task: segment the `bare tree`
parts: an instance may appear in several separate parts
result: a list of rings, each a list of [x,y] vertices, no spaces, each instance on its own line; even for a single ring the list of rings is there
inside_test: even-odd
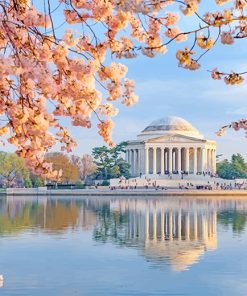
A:
[[[71,157],[71,162],[78,167],[79,176],[81,180],[85,180],[87,176],[88,176],[92,174],[96,171],[96,166],[93,159],[91,155],[87,154],[85,154],[81,157],[73,155]]]

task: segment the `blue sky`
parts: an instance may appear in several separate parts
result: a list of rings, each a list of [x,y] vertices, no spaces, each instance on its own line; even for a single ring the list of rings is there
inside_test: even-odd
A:
[[[179,68],[175,55],[177,49],[182,49],[186,46],[191,46],[193,41],[183,43],[171,44],[166,55],[159,55],[155,58],[151,59],[140,55],[137,59],[125,60],[120,60],[120,62],[126,64],[129,69],[127,76],[136,81],[136,92],[139,96],[139,103],[129,109],[119,104],[121,110],[115,119],[116,126],[114,130],[113,139],[117,142],[124,140],[134,139],[150,122],[161,117],[173,115],[182,117],[192,123],[202,133],[209,139],[216,140],[218,144],[218,154],[223,154],[223,157],[228,158],[234,153],[240,152],[247,159],[247,151],[246,147],[247,141],[244,132],[235,132],[229,130],[225,136],[220,138],[216,137],[215,133],[221,126],[241,118],[246,118],[247,112],[247,86],[245,82],[242,86],[231,86],[227,85],[222,81],[213,81],[210,77],[210,73],[206,71],[218,66],[220,70],[229,72],[232,70],[240,71],[247,70],[246,60],[247,44],[245,40],[238,41],[232,46],[223,45],[219,44],[202,59],[202,66],[200,70],[193,72]],[[96,119],[91,130],[72,127],[71,131],[77,140],[79,145],[75,152],[77,154],[90,153],[92,148],[105,144],[97,134]],[[182,17],[178,23],[185,30],[190,30],[198,26],[198,19],[191,17]],[[218,10],[214,0],[202,1],[200,8],[200,14],[203,15],[207,9]],[[60,17],[58,13],[57,17],[58,21]],[[172,9],[172,5],[168,10]]]
[[[216,137],[215,133],[221,126],[241,118],[246,118],[247,112],[247,85],[245,81],[242,86],[228,86],[222,81],[213,81],[210,77],[210,73],[206,70],[210,70],[217,66],[220,70],[228,72],[232,70],[240,71],[247,70],[246,56],[247,48],[247,43],[244,39],[231,46],[223,45],[218,45],[212,51],[205,55],[202,61],[202,66],[200,70],[193,72],[178,67],[175,55],[177,48],[182,49],[186,46],[190,46],[192,42],[179,43],[178,45],[171,44],[166,55],[160,55],[152,59],[141,56],[136,59],[128,60],[120,60],[120,62],[126,64],[129,69],[127,77],[136,80],[136,92],[139,96],[139,103],[129,109],[120,104],[120,111],[115,120],[116,126],[114,130],[113,139],[117,142],[125,140],[133,139],[152,121],[161,117],[173,115],[182,117],[190,122],[208,139],[216,140],[218,144],[218,154],[222,154],[226,158],[235,153],[239,152],[247,159],[246,139],[243,132],[228,131],[226,135],[220,138]],[[93,121],[93,126],[90,130],[83,128],[72,127],[64,120],[65,125],[68,124],[72,134],[76,139],[78,143],[78,147],[73,153],[81,155],[85,153],[91,153],[91,149],[96,146],[104,145],[104,143],[98,134],[96,117]],[[190,29],[199,22],[190,17],[181,19],[182,28],[186,30]],[[56,11],[55,20],[61,24],[63,16],[61,11]],[[203,6],[215,7],[214,1],[210,0],[206,2],[203,2]],[[62,33],[67,28],[63,26],[58,30]],[[4,149],[10,149],[9,146]],[[78,31],[81,27],[77,27]]]
[[[247,91],[247,87],[246,83],[240,86],[231,86],[227,85],[222,81],[215,81],[210,78],[210,74],[206,71],[218,65],[220,69],[231,71],[231,69],[244,70],[246,50],[239,45],[246,42],[242,42],[235,46],[220,46],[206,56],[203,61],[202,68],[195,72],[188,71],[178,67],[175,55],[175,49],[171,49],[166,55],[151,59],[144,57],[139,57],[138,59],[125,61],[121,60],[122,63],[127,63],[129,69],[128,76],[136,81],[136,92],[139,96],[139,103],[130,108],[121,107],[120,111],[115,120],[116,125],[113,137],[116,142],[135,138],[138,133],[148,125],[151,121],[164,116],[174,115],[182,117],[190,122],[204,134],[206,138],[216,140],[218,144],[218,153],[228,157],[234,153],[240,152],[247,159],[246,147],[247,141],[243,132],[236,132],[229,130],[226,135],[220,138],[215,135],[218,128],[225,124],[241,118],[245,118],[247,114],[247,103],[246,99]],[[79,146],[75,152],[79,154],[90,152],[92,147],[104,144],[97,135],[97,130],[94,126],[91,130],[72,129],[73,134],[77,139]],[[183,48],[184,44],[179,44],[180,48]]]
[[[175,44],[171,44],[166,55],[160,55],[151,59],[141,55],[136,59],[118,61],[127,65],[129,69],[127,76],[136,81],[136,92],[139,96],[139,103],[129,109],[119,104],[120,112],[114,120],[116,125],[114,130],[113,139],[117,142],[125,140],[133,139],[152,121],[161,117],[173,115],[182,117],[194,125],[207,139],[216,140],[218,144],[218,154],[223,154],[223,158],[228,158],[234,153],[240,152],[247,159],[247,148],[246,150],[247,139],[243,131],[236,132],[229,130],[226,135],[220,138],[215,135],[215,132],[223,125],[242,118],[246,118],[247,114],[247,85],[245,81],[241,86],[231,86],[227,85],[222,81],[215,81],[211,79],[210,74],[207,70],[211,70],[217,66],[220,70],[228,72],[232,70],[239,71],[247,70],[246,58],[247,46],[247,42],[243,39],[238,41],[232,46],[223,45],[219,44],[202,59],[202,68],[194,72],[179,68],[175,56],[177,49],[182,49],[186,46],[191,46],[193,41]],[[74,152],[80,155],[84,153],[90,153],[92,148],[104,144],[97,132],[97,122],[94,118],[92,130],[87,129],[71,127],[72,135],[77,139],[78,147]],[[194,19],[190,17],[183,17],[179,23],[184,30],[189,30],[197,25],[198,27],[198,19]],[[202,14],[209,8],[215,9],[215,1],[210,0],[202,3]],[[57,15],[58,20],[61,16]]]

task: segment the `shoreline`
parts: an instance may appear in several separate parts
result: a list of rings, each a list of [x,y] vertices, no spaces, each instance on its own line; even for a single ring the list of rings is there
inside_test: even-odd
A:
[[[104,197],[102,196],[110,197],[108,196],[117,197],[161,197],[178,196],[201,197],[206,196],[216,197],[220,196],[225,197],[237,197],[247,198],[247,190],[194,190],[172,189],[163,190],[147,189],[117,189],[113,190],[107,189],[74,189],[52,190],[27,189],[19,188],[10,188],[5,192],[1,192],[0,195],[1,197],[22,196],[31,196],[62,197],[66,197],[70,198],[74,196],[75,197]]]

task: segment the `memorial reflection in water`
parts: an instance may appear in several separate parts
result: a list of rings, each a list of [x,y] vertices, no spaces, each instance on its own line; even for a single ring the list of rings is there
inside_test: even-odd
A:
[[[141,254],[151,261],[157,262],[169,260],[170,264],[174,270],[184,270],[190,265],[198,261],[199,257],[207,250],[214,250],[217,246],[217,213],[216,209],[188,202],[188,204],[179,202],[147,200],[116,200],[110,204],[112,211],[118,212],[123,215],[127,213],[127,219],[124,230],[116,227],[114,235],[120,239],[128,245],[135,245],[141,250]],[[101,229],[103,225],[98,225]]]
[[[217,219],[229,219],[223,221],[225,225],[234,218],[228,214],[239,209],[243,212],[241,220],[245,224],[247,204],[243,201],[205,200],[182,198],[150,199],[98,199],[64,200],[55,200],[44,198],[38,199],[8,198],[0,201],[0,235],[13,232],[22,232],[27,231],[28,227],[32,228],[32,232],[37,231],[51,232],[54,234],[72,230],[90,231],[94,240],[101,243],[110,242],[118,245],[137,248],[140,255],[144,256],[147,260],[159,265],[169,264],[173,270],[182,271],[198,261],[205,251],[217,249]],[[219,216],[226,211],[227,215]]]

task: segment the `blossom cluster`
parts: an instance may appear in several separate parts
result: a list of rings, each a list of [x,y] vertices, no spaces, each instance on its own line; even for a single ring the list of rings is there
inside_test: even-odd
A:
[[[228,126],[224,126],[220,128],[220,129],[217,133],[216,132],[217,136],[221,136],[224,135],[227,129],[230,128],[235,129],[233,130],[238,131],[242,129],[243,130],[246,132],[246,137],[247,135],[247,119],[241,119],[241,120],[233,122]]]

